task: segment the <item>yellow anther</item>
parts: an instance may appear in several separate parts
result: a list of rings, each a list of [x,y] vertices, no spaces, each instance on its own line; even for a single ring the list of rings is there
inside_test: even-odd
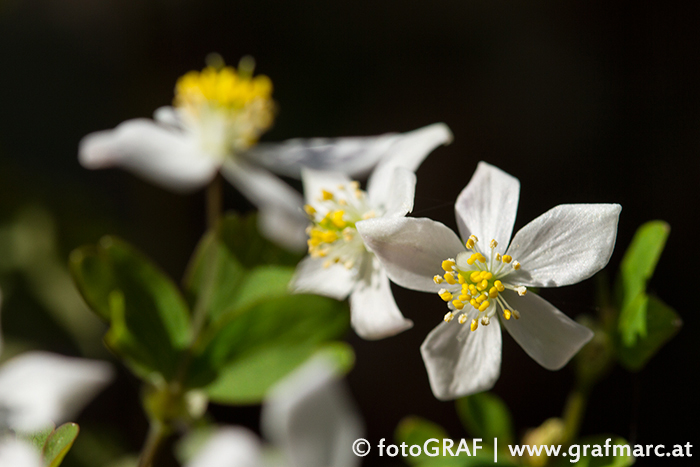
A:
[[[447,312],[444,317],[444,321],[449,323],[451,321],[454,319],[454,313],[450,312]]]
[[[468,319],[466,314],[461,314],[458,320],[459,324],[464,324],[467,320]]]
[[[519,270],[521,266],[519,262],[515,261],[512,266],[514,270]]]
[[[477,258],[479,262],[484,263],[486,262],[486,258],[480,253],[477,253],[478,257]]]
[[[469,292],[469,285],[465,283],[466,284],[462,284],[461,290],[463,294],[465,294]]]
[[[487,295],[482,293],[476,298],[476,302],[480,304],[487,299]]]
[[[453,271],[453,268],[456,264],[454,260],[452,259],[447,259],[443,261],[441,265],[443,270],[447,272],[449,272]]]
[[[315,208],[312,206],[307,204],[304,207],[305,212],[311,217],[313,217],[316,213],[317,212]]]
[[[469,238],[465,244],[465,245],[467,249],[471,249],[473,248],[475,244],[474,240],[470,238],[470,240]]]
[[[489,296],[490,298],[494,298],[498,297],[499,294],[497,288],[495,287],[491,287],[489,290]]]
[[[503,262],[506,263],[510,263],[512,260],[512,256],[508,255],[503,255],[502,258]]]
[[[449,302],[451,299],[452,301],[453,296],[450,292],[444,289],[441,289],[438,293],[441,298],[442,299],[446,302]]]
[[[434,283],[436,284],[440,284],[444,282],[444,281],[443,277],[439,275],[435,275],[433,279]]]
[[[466,302],[468,303],[471,299],[472,298],[471,295],[465,294],[467,295],[462,294],[464,295],[461,295],[457,298],[462,302]]]
[[[473,265],[477,259],[477,254],[475,253],[470,256],[470,258],[468,258],[467,263],[469,265]]]
[[[494,283],[494,285],[497,289],[500,292],[502,292],[506,289],[500,280],[496,280]]]
[[[474,235],[470,235],[469,239],[473,240],[476,244],[479,241],[477,237]]]
[[[500,262],[502,258],[501,254],[497,253],[496,252],[495,259],[495,260]]]
[[[482,312],[488,309],[490,305],[490,302],[487,300],[481,303],[479,307],[479,311]]]
[[[457,310],[461,310],[464,308],[464,304],[462,301],[458,300],[454,300],[452,301],[453,307],[454,305]]]
[[[516,319],[520,319],[520,313],[516,310],[512,310],[512,313],[515,318]]]
[[[322,235],[322,241],[326,243],[332,243],[336,241],[339,237],[337,233],[333,231],[324,231]]]
[[[488,326],[490,323],[490,318],[488,316],[484,316],[481,320],[481,324],[485,326]]]
[[[330,192],[324,189],[323,191],[322,189],[322,199],[325,200],[332,200],[334,197],[334,195]]]
[[[478,291],[474,285],[469,285],[469,290],[472,295],[478,295]]]
[[[476,319],[472,319],[471,325],[470,327],[471,331],[475,331],[478,327],[478,321]]]
[[[490,243],[490,248],[493,249],[497,247],[498,243],[495,239],[492,239]]]
[[[527,291],[527,288],[524,286],[520,286],[513,289],[520,295],[518,296],[522,296],[526,295]]]
[[[343,216],[345,215],[345,211],[341,210],[337,210],[332,212],[330,217],[332,224],[341,229],[345,228],[347,226],[347,222],[343,220]]]
[[[506,320],[510,320],[511,316],[511,311],[507,309],[504,309],[503,311],[503,315]]]
[[[483,279],[476,288],[480,290],[481,291],[486,290],[488,287],[488,281],[485,279]]]
[[[456,281],[452,272],[447,272],[444,274],[444,278],[447,283],[451,285],[457,284],[456,283]]]
[[[460,273],[458,273],[458,280],[459,284],[460,284],[464,285],[466,281],[465,280],[464,276]]]
[[[484,272],[482,275],[482,279],[489,280],[491,280],[493,278],[493,274],[490,272]]]
[[[479,271],[475,271],[470,274],[470,280],[474,283],[476,283],[481,280],[481,272]]]
[[[479,304],[474,297],[470,301],[470,305],[478,309],[479,305]]]

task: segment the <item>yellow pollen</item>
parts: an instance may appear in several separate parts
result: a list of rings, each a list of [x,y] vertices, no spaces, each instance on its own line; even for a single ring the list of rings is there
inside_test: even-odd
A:
[[[472,298],[470,301],[470,305],[478,309],[479,305],[479,304],[475,298]]]
[[[450,312],[448,312],[444,317],[444,321],[449,323],[451,321],[454,319],[454,313]]]
[[[467,320],[468,319],[466,314],[461,314],[459,318],[459,324],[464,324]]]
[[[487,299],[486,301],[483,301],[479,307],[479,311],[483,312],[483,311],[487,310],[490,305],[490,303]]]
[[[481,280],[481,272],[479,271],[475,271],[470,274],[470,280],[475,283],[476,283]]]
[[[435,275],[433,279],[434,283],[436,284],[440,284],[445,281],[444,280],[441,275]]]
[[[482,278],[486,280],[491,280],[493,278],[493,274],[490,272],[486,272],[482,273]]]
[[[442,301],[449,302],[451,299],[452,301],[453,296],[450,292],[444,289],[440,289],[442,290],[438,292],[440,297],[444,300]]]
[[[475,243],[473,240],[474,239],[469,238],[465,244],[465,245],[467,249],[472,249],[474,247]]]
[[[442,269],[447,272],[451,272],[456,263],[453,259],[447,259],[443,261],[442,262]]]
[[[512,257],[509,255],[503,255],[502,258],[503,262],[506,263],[510,263],[512,261]]]
[[[306,212],[309,216],[313,217],[316,213],[317,212],[315,208],[308,204],[304,206],[305,213]]]
[[[462,302],[469,302],[471,299],[472,298],[470,294],[469,296],[468,294],[466,295],[461,295],[457,298]]]
[[[503,315],[506,320],[510,320],[511,316],[511,311],[507,309],[504,309],[503,311]]]
[[[486,258],[480,253],[477,253],[478,257],[477,258],[479,262],[484,263],[486,262]]]
[[[476,260],[477,256],[476,254],[472,254],[468,259],[466,264],[473,265]]]
[[[500,280],[496,280],[494,283],[494,285],[497,289],[500,292],[502,292],[506,289]]]
[[[478,295],[478,291],[475,286],[470,284],[469,286],[469,290],[472,295]]]
[[[338,210],[331,213],[331,222],[337,227],[341,229],[345,228],[347,226],[347,222],[343,221],[343,217],[346,213],[342,210]]]
[[[470,235],[469,239],[474,241],[476,243],[479,241],[478,238],[474,235]]]
[[[502,258],[501,254],[497,253],[496,252],[495,259],[495,260],[500,262]]]
[[[487,298],[486,294],[483,294],[483,293],[477,297],[476,300],[477,303],[480,304]]]
[[[497,247],[498,243],[495,239],[492,239],[490,243],[490,248],[493,249]]]
[[[459,284],[460,284],[464,285],[466,281],[462,275],[463,274],[458,273],[458,280]]]
[[[456,284],[456,281],[452,272],[446,272],[444,275],[445,280],[448,284],[452,285]]]
[[[464,303],[459,300],[453,300],[452,303],[455,307],[458,310],[462,310],[464,307]]]
[[[234,108],[241,108],[258,99],[266,101],[271,99],[272,89],[272,82],[267,76],[259,75],[253,78],[241,76],[233,67],[225,67],[218,70],[213,67],[207,67],[200,72],[196,71],[190,71],[178,79],[176,85],[174,102],[176,106],[184,106],[206,102],[223,107]]]
[[[484,279],[477,285],[477,289],[481,291],[485,290],[488,286],[488,281],[485,279]]]
[[[323,191],[322,189],[322,199],[328,201],[328,200],[332,200],[334,197],[334,195],[330,192],[324,189]]]
[[[471,331],[475,331],[478,327],[478,321],[475,319],[473,319],[470,327]]]
[[[498,291],[496,287],[491,287],[489,290],[489,296],[490,298],[494,298],[498,297]]]
[[[521,266],[519,262],[515,261],[512,266],[514,270],[519,270]]]

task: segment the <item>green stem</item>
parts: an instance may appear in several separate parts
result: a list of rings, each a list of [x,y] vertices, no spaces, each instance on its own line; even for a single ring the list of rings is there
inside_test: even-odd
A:
[[[564,423],[564,432],[562,442],[563,445],[571,444],[577,438],[584,415],[587,403],[588,394],[587,390],[579,387],[572,390],[568,396],[563,415]]]
[[[152,467],[153,463],[162,443],[164,442],[168,435],[170,430],[162,423],[158,421],[152,421],[145,443],[139,458],[138,467]]]
[[[215,228],[218,224],[222,216],[223,210],[223,184],[221,175],[218,173],[208,186],[206,192],[206,205],[207,227],[210,229]]]

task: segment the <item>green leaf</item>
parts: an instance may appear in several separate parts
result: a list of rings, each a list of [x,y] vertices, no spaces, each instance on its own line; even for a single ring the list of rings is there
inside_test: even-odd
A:
[[[678,314],[670,307],[658,299],[652,296],[647,298],[648,305],[645,311],[645,326],[647,329],[647,333],[645,337],[640,337],[633,346],[618,345],[618,357],[621,364],[628,369],[633,371],[637,371],[644,367],[648,360],[669,340],[679,331],[682,325],[682,321]]]
[[[510,413],[505,403],[496,395],[488,392],[484,392],[457,399],[456,404],[457,412],[465,428],[475,437],[481,438],[487,441],[497,437],[502,445],[512,444],[514,439],[512,421]]]
[[[644,314],[647,308],[639,303],[640,296],[646,289],[647,281],[651,278],[664,247],[670,231],[669,225],[662,221],[652,221],[644,224],[638,229],[622,261],[616,287],[617,302],[621,313],[619,324],[619,330],[626,346],[633,345],[637,337],[646,335]]]
[[[31,433],[25,433],[17,434],[20,438],[32,444],[39,451],[43,450],[46,441],[51,434],[55,430],[55,425],[52,424],[40,431],[35,432]]]
[[[305,344],[294,346],[283,344],[267,347],[236,360],[230,365],[223,369],[218,379],[206,388],[210,400],[217,403],[233,405],[256,404],[261,402],[271,387],[308,359],[320,352],[332,356],[341,371],[349,370],[354,360],[354,355],[351,347],[343,343],[336,343],[321,347]]]
[[[106,342],[114,352],[126,359],[132,368],[140,368],[136,373],[143,377],[145,373],[157,371],[167,379],[174,377],[181,352],[190,342],[190,320],[187,305],[172,281],[147,259],[128,244],[114,237],[104,237],[97,246],[80,248],[71,254],[70,268],[75,281],[86,302],[99,315],[109,320],[112,326],[106,337]]]
[[[43,450],[43,454],[44,462],[46,467],[58,467],[72,446],[79,433],[79,426],[74,423],[65,423],[51,433],[45,443]]]

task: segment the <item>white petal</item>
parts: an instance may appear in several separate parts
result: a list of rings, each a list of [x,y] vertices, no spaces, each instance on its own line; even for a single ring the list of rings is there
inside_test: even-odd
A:
[[[325,358],[319,356],[313,359],[287,377],[272,389],[263,407],[261,417],[261,428],[267,438],[284,451],[291,466],[298,467],[351,467],[359,465],[361,459],[352,453],[352,443],[363,434],[362,424],[346,389],[337,378],[333,364]]]
[[[71,358],[44,352],[27,352],[11,359],[0,368],[0,404],[9,411],[8,422],[11,427],[23,431],[32,431],[41,428],[52,421],[58,425],[74,417],[113,377],[112,366],[104,362],[77,358]]]
[[[388,181],[388,186],[391,196],[383,203],[370,199],[373,205],[384,207],[384,217],[402,217],[413,210],[414,203],[416,180],[416,174],[404,168],[395,167],[392,178]]]
[[[397,167],[402,167],[414,173],[426,157],[438,146],[442,144],[449,144],[452,140],[452,133],[445,123],[436,123],[401,135],[382,158],[368,179],[368,195],[373,202],[384,203],[394,195],[389,188],[389,182],[393,175],[394,171]]]
[[[245,157],[282,175],[298,178],[302,167],[319,170],[341,172],[353,177],[365,176],[381,159],[390,159],[396,157],[405,157],[404,167],[413,164],[417,167],[425,156],[438,144],[448,142],[452,135],[444,124],[436,124],[404,134],[390,133],[378,136],[364,137],[293,139],[278,143],[261,143],[248,150]]]
[[[621,208],[618,204],[575,204],[571,205],[559,205],[532,221],[515,234],[507,253],[521,263],[521,269],[507,277],[508,281],[520,285],[543,287],[553,287],[573,284],[590,277],[606,265],[612,253],[616,238],[619,215]]]
[[[275,206],[270,205],[260,207],[258,214],[258,227],[262,235],[273,242],[291,251],[298,252],[302,252],[306,250],[307,246],[306,242],[308,237],[305,230],[310,221],[298,211],[293,211]]]
[[[326,296],[340,300],[345,299],[350,293],[355,286],[357,279],[357,271],[353,269],[348,269],[339,264],[333,264],[326,268],[324,265],[325,260],[322,258],[316,258],[306,257],[298,264],[295,274],[290,283],[290,289],[296,293],[308,293]]]
[[[170,126],[176,129],[181,129],[183,126],[179,115],[177,109],[171,106],[163,106],[156,109],[153,116],[154,120],[159,123]]]
[[[7,436],[8,437],[0,438],[0,466],[5,467],[44,467],[39,452],[30,443]]]
[[[301,175],[303,183],[305,202],[312,205],[317,205],[320,197],[322,196],[322,190],[333,192],[337,190],[339,185],[347,185],[351,180],[347,175],[337,172],[332,172],[309,169],[302,169]]]
[[[550,303],[534,293],[529,293],[521,297],[511,291],[505,291],[505,298],[520,314],[520,319],[502,320],[504,326],[518,344],[524,349],[527,354],[544,367],[550,370],[557,370],[563,367],[593,336],[593,332],[588,328],[577,323],[565,315]]]
[[[482,251],[493,238],[503,247],[499,251],[504,251],[511,237],[517,211],[519,196],[520,184],[519,180],[494,166],[484,162],[479,162],[476,170],[470,181],[457,198],[455,209],[458,226],[461,237],[466,240],[470,235],[476,235],[483,245]]]
[[[203,186],[212,179],[218,169],[219,163],[213,158],[200,151],[195,140],[186,134],[145,119],[136,119],[123,122],[114,129],[89,134],[81,140],[79,150],[79,161],[85,168],[98,169],[116,166],[129,170],[159,186],[176,191],[184,192],[194,190]]]
[[[248,429],[241,427],[224,427],[216,430],[203,447],[185,467],[258,467],[263,465],[260,442],[256,435]]]
[[[433,277],[444,272],[441,267],[442,261],[449,258],[455,258],[465,247],[451,229],[438,222],[423,218],[378,218],[358,222],[356,226],[368,249],[376,254],[390,279],[399,285],[411,289],[435,293],[441,287],[433,282]]]
[[[454,320],[450,323],[444,322],[437,326],[427,337],[421,346],[421,352],[428,374],[431,387],[435,397],[441,400],[449,400],[487,390],[493,387],[500,373],[502,344],[500,327],[497,320],[493,319],[488,326],[479,325],[476,331],[470,331],[471,319],[477,316],[475,312],[470,314],[469,319],[465,324],[461,325]]]
[[[404,318],[397,306],[392,293],[389,280],[386,274],[381,268],[378,259],[374,258],[365,263],[367,266],[350,297],[351,323],[354,330],[361,338],[374,340],[392,336],[410,328],[414,325],[411,320]]]

